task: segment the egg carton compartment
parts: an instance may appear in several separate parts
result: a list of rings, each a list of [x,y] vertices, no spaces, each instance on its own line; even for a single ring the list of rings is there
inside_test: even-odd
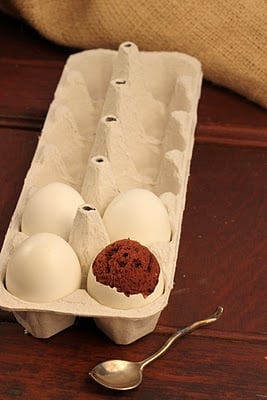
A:
[[[35,337],[47,338],[72,325],[76,316],[93,317],[98,325],[115,343],[128,344],[153,331],[163,309],[167,306],[170,293],[173,287],[185,201],[197,119],[197,107],[201,91],[202,73],[199,61],[188,55],[176,52],[142,52],[131,41],[120,44],[118,51],[100,49],[83,51],[70,56],[66,63],[47,114],[38,145],[7,232],[0,256],[0,307],[13,312],[18,322]],[[152,303],[133,309],[113,309],[99,303],[88,294],[85,283],[89,265],[100,250],[110,242],[102,220],[103,211],[116,195],[134,188],[145,188],[158,196],[168,211],[172,234],[170,242],[157,242],[150,244],[149,248],[159,261],[164,280],[164,293]],[[21,300],[7,291],[5,285],[5,277],[8,260],[13,251],[27,236],[20,231],[22,214],[27,200],[33,192],[51,182],[63,182],[77,190],[85,201],[77,211],[70,235],[69,242],[79,257],[83,276],[81,288],[54,302],[36,303]]]

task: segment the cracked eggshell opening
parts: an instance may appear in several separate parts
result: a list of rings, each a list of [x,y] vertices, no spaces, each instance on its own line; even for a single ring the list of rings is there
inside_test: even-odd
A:
[[[78,258],[69,244],[63,239],[55,234],[47,233],[39,233],[30,237],[25,240],[15,249],[8,262],[6,273],[6,287],[9,292],[15,296],[23,300],[33,302],[48,302],[57,300],[71,293],[80,287],[81,283],[81,270]]]
[[[137,241],[146,246],[147,246],[154,242],[169,242],[171,238],[171,227],[168,212],[161,200],[152,192],[148,190],[140,188],[135,188],[122,193],[115,197],[107,207],[103,216],[103,221],[111,242],[114,242],[120,239],[128,238]]]
[[[111,308],[118,309],[131,309],[141,307],[151,303],[163,294],[164,288],[164,281],[162,271],[157,259],[153,253],[145,246],[136,241],[128,239],[122,239],[107,245],[94,259],[89,269],[87,280],[87,290],[90,296],[100,303]]]
[[[160,271],[159,280],[153,292],[149,296],[145,297],[141,294],[133,294],[127,297],[123,292],[118,292],[116,288],[111,288],[111,287],[98,282],[97,281],[92,271],[92,265],[89,270],[87,281],[87,290],[90,296],[94,299],[101,304],[111,308],[118,309],[124,309],[124,310],[137,308],[142,307],[153,302],[163,294],[164,290],[164,282],[163,273]]]
[[[79,206],[85,202],[78,192],[70,186],[59,182],[53,182],[37,190],[28,200],[23,211],[21,226],[21,231],[29,236],[42,232],[54,233],[62,237],[63,239],[68,240],[73,221]]]

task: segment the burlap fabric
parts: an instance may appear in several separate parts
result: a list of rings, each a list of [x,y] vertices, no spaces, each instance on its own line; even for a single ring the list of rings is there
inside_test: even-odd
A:
[[[135,42],[141,50],[154,50],[181,51],[197,57],[202,63],[205,78],[215,83],[229,88],[267,108],[267,0],[261,0],[99,0],[0,0],[0,8],[24,19],[45,37],[57,43],[82,49],[93,48],[117,48],[120,43],[127,40]]]

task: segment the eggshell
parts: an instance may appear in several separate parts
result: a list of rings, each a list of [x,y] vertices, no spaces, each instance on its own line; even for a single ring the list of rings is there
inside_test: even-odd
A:
[[[31,196],[27,202],[22,216],[21,227],[22,232],[23,232],[29,236],[41,232],[45,232],[57,234],[66,240],[68,240],[71,228],[77,209],[84,201],[80,194],[70,186],[63,183],[53,182],[39,189]]]
[[[47,233],[40,233],[31,236],[24,241],[15,249],[8,262],[6,274],[6,287],[9,292],[20,299],[33,302],[45,302],[57,300],[79,288],[81,283],[81,271],[79,262],[75,253],[69,244],[63,239],[55,234]]]
[[[87,290],[90,295],[97,301],[102,304],[114,309],[132,309],[141,307],[151,303],[161,296],[164,290],[164,282],[163,275],[164,274],[160,273],[158,283],[153,292],[149,296],[145,297],[141,294],[135,294],[128,296],[121,292],[118,292],[116,288],[112,288],[109,286],[99,283],[96,279],[92,271],[92,268],[90,267],[88,275],[87,284]]]
[[[120,239],[128,238],[137,241],[146,246],[147,246],[154,242],[169,242],[171,237],[171,229],[168,212],[159,198],[152,192],[148,190],[140,188],[135,188],[122,193],[115,197],[107,207],[103,216],[103,221],[109,236],[111,242],[114,242]]]

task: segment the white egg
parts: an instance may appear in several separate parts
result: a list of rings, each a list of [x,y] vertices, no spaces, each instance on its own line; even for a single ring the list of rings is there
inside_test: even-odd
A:
[[[136,189],[132,189],[122,193],[115,197],[107,207],[103,216],[103,221],[111,242],[121,239],[128,238],[137,241],[146,246],[154,242],[166,242],[170,241],[171,235],[171,227],[168,213],[164,205],[159,198],[152,192],[145,189],[138,188]]]
[[[29,236],[41,232],[45,232],[57,234],[66,240],[68,240],[73,221],[79,206],[84,203],[84,201],[80,194],[70,186],[59,182],[53,182],[39,189],[31,196],[27,202],[23,212],[21,224],[21,230]]]
[[[47,233],[40,233],[31,236],[25,240],[15,249],[10,258],[7,266],[6,277],[6,287],[9,292],[20,299],[33,302],[47,302],[59,299],[71,293],[80,287],[81,283],[81,268],[77,257],[71,246],[63,239],[55,234]]]

